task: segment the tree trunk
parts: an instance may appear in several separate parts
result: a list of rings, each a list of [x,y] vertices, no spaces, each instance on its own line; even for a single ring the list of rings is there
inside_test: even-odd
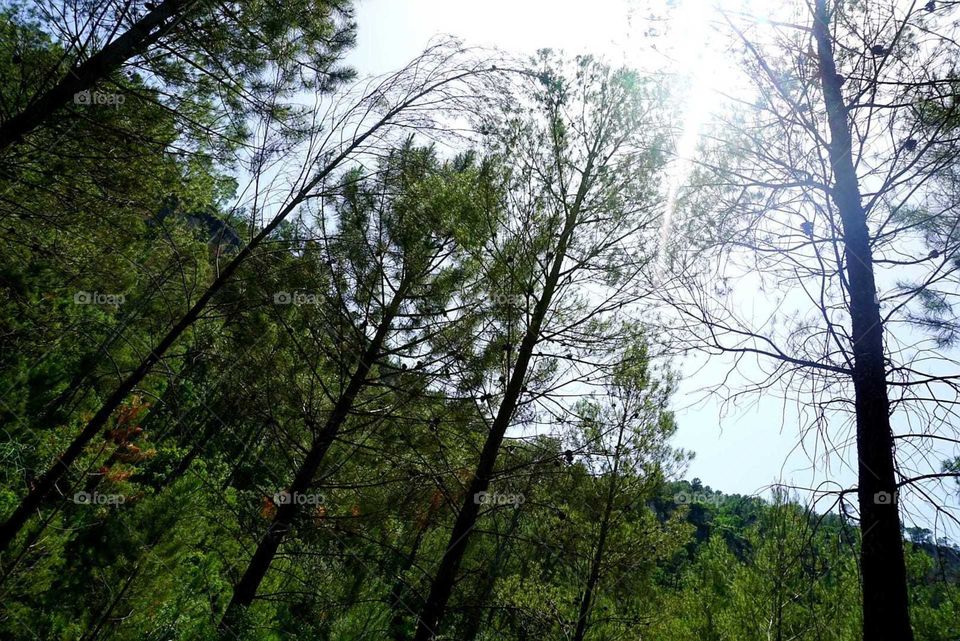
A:
[[[405,637],[403,628],[404,624],[405,611],[409,608],[403,600],[405,583],[401,576],[412,567],[415,561],[424,537],[429,527],[429,519],[425,519],[422,527],[418,529],[410,552],[404,557],[403,561],[397,569],[397,579],[391,589],[388,602],[392,612],[389,630],[389,637],[395,641],[402,641]]]
[[[581,600],[575,633],[572,641],[583,641],[587,628],[595,590],[599,581],[601,568],[610,526],[614,502],[616,497],[620,450],[625,427],[622,423],[616,453],[617,458],[612,473],[601,522],[598,542],[593,556],[587,581]]]
[[[85,633],[80,641],[95,641],[99,636],[108,620],[119,603],[126,595],[133,582],[140,572],[140,565],[141,561],[138,561],[131,572],[128,576],[123,585],[98,618],[96,624]]]
[[[845,104],[833,54],[826,0],[816,0],[814,25],[823,91],[831,137],[829,155],[834,176],[833,199],[838,209],[842,223],[852,331],[858,459],[858,494],[860,514],[864,641],[911,641],[913,637],[910,622],[902,537],[896,492],[897,488],[884,359],[883,326],[877,301],[869,233],[852,156],[852,142]]]
[[[338,399],[327,420],[300,467],[288,491],[292,500],[279,506],[274,519],[261,540],[242,577],[235,587],[232,597],[220,622],[221,633],[230,632],[237,619],[239,609],[250,605],[283,540],[299,511],[300,505],[292,498],[309,490],[320,465],[352,409],[354,401],[367,383],[367,376],[372,365],[380,356],[383,344],[402,303],[410,282],[406,279],[400,285],[385,311],[384,316],[373,339],[361,357],[344,392]]]
[[[201,438],[196,441],[188,452],[178,464],[176,468],[169,473],[159,485],[158,490],[164,488],[168,487],[181,478],[189,469],[193,462],[207,446],[214,430],[213,428],[215,424],[210,423],[207,430],[202,434]]]
[[[505,534],[505,540],[499,545],[486,574],[485,581],[479,592],[478,605],[468,616],[464,626],[463,641],[473,641],[479,632],[484,612],[482,605],[488,601],[493,594],[497,579],[500,575],[503,566],[508,558],[509,548],[508,539],[513,536],[520,524],[521,518],[524,513],[521,507],[517,506],[514,510],[509,526]],[[529,493],[533,480],[532,475],[523,492]],[[492,617],[494,610],[489,609],[488,623]]]
[[[563,262],[591,176],[594,157],[589,156],[574,203],[569,209],[553,262],[540,299],[537,303],[518,351],[517,358],[495,418],[487,437],[476,468],[430,590],[428,597],[419,615],[414,641],[430,641],[436,636],[473,528],[476,522],[480,507],[475,497],[488,489],[500,447],[522,392],[526,374],[533,351],[540,339],[540,332],[560,276]]]
[[[74,99],[75,94],[92,88],[99,81],[118,69],[130,59],[143,52],[148,46],[167,33],[177,22],[176,16],[184,14],[188,8],[196,4],[198,0],[165,0],[154,9],[148,12],[125,32],[77,67],[71,70],[52,88],[28,104],[24,110],[0,124],[0,152],[21,139]]]

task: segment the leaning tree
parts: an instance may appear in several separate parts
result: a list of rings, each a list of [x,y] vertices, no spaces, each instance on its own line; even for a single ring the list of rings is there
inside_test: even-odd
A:
[[[488,244],[489,268],[485,295],[497,309],[477,336],[475,351],[489,355],[497,366],[478,378],[460,381],[462,388],[474,390],[484,419],[484,443],[469,478],[441,560],[428,585],[416,623],[415,640],[426,641],[438,634],[470,542],[483,512],[480,499],[500,477],[497,462],[509,428],[528,434],[541,432],[575,416],[569,400],[598,384],[611,367],[610,350],[625,340],[624,314],[644,298],[650,283],[644,271],[652,264],[663,200],[657,184],[663,170],[664,93],[657,83],[628,69],[614,69],[585,56],[565,64],[544,51],[524,78],[517,92],[493,103],[491,112],[479,123],[508,167],[506,214]]]
[[[134,389],[149,376],[166,355],[194,326],[239,270],[275,232],[284,221],[327,192],[329,182],[344,163],[361,156],[368,157],[389,147],[399,134],[408,135],[411,130],[431,131],[436,128],[436,119],[453,111],[460,114],[477,106],[479,85],[502,74],[480,62],[457,46],[442,43],[431,47],[411,64],[400,71],[368,82],[356,90],[319,103],[313,121],[324,126],[311,128],[312,133],[292,157],[306,159],[291,171],[278,171],[273,180],[256,181],[245,203],[252,231],[250,240],[233,255],[217,267],[217,275],[203,291],[187,300],[186,310],[145,353],[137,365],[124,374],[116,386],[69,444],[36,479],[0,528],[0,550],[6,550],[96,436],[111,423],[115,412]],[[495,88],[486,88],[490,93],[497,94]]]

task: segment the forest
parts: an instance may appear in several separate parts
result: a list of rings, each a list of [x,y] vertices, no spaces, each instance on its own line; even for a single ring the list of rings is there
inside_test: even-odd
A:
[[[641,49],[631,66],[600,52],[551,47],[521,53],[446,34],[418,43],[416,57],[376,61],[391,72],[374,74],[351,58],[367,25],[358,8],[381,0],[0,0],[0,639],[15,641],[365,641],[957,641],[960,637],[960,116],[960,3],[953,0],[626,0]],[[764,429],[784,435],[816,474],[814,484],[783,481],[747,494],[729,489],[747,458],[782,463],[762,446],[726,445],[720,424],[690,425],[684,384],[727,409],[760,402]],[[729,478],[696,478],[696,449],[677,437],[694,431],[729,460]],[[692,33],[710,33],[699,75],[713,93],[690,93],[691,79],[664,52],[699,47]],[[494,21],[511,22],[510,4],[493,2]],[[549,10],[588,14],[590,5],[553,3]]]

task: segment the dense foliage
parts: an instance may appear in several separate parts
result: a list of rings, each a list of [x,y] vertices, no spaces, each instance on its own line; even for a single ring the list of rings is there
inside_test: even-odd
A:
[[[683,477],[693,454],[671,444],[678,425],[670,404],[678,382],[653,301],[668,193],[667,155],[674,116],[666,83],[586,56],[568,60],[544,51],[519,71],[477,62],[456,45],[435,46],[403,71],[349,93],[340,56],[354,35],[350,6],[339,0],[229,2],[0,4],[0,125],[29,108],[92,53],[162,3],[178,11],[153,37],[94,80],[105,99],[64,103],[0,154],[0,512],[7,520],[0,562],[0,638],[74,641],[451,639],[850,641],[863,638],[860,522],[842,500],[820,513],[779,487],[767,499],[728,495]],[[924,529],[903,534],[912,627],[917,641],[952,641],[960,628],[960,549]],[[66,35],[81,17],[89,20],[84,50]],[[693,208],[715,184],[681,199]],[[284,174],[282,159],[301,164]]]

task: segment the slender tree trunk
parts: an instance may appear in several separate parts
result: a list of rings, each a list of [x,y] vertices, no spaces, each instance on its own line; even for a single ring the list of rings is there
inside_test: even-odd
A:
[[[785,540],[787,535],[782,508],[778,505],[777,520],[774,530],[776,549],[774,585],[774,611],[775,641],[783,641],[783,617],[785,596],[784,591],[784,577],[787,570],[785,556]]]
[[[186,472],[189,467],[206,445],[209,437],[214,430],[215,425],[211,423],[201,437],[173,471],[154,487],[158,493],[170,485]],[[31,530],[25,541],[20,553],[12,561],[3,566],[3,572],[0,576],[0,586],[11,576],[16,567],[43,533],[51,521],[50,514],[48,517]],[[88,476],[82,490],[88,494],[93,494],[106,477],[105,473],[98,472]],[[102,467],[110,468],[119,460],[116,448],[105,460]],[[72,487],[60,487],[58,491],[67,496],[71,495]]]
[[[912,641],[913,635],[910,624],[903,546],[896,491],[897,487],[884,358],[883,327],[876,294],[870,238],[852,157],[852,143],[847,113],[833,54],[826,0],[816,0],[814,32],[818,47],[821,78],[831,137],[829,154],[834,177],[833,197],[842,221],[851,315],[858,456],[858,494],[860,514],[864,641]]]
[[[221,632],[230,632],[236,623],[240,608],[249,606],[255,597],[258,588],[277,553],[280,545],[300,510],[300,506],[294,498],[298,494],[304,494],[311,486],[314,478],[325,456],[351,411],[356,398],[365,386],[370,368],[379,357],[385,340],[409,287],[409,280],[405,278],[388,305],[375,335],[361,357],[347,387],[338,399],[328,418],[300,467],[288,491],[292,500],[279,506],[274,518],[260,542],[243,575],[237,584],[220,623]]]
[[[170,486],[185,474],[195,460],[208,444],[209,439],[212,435],[214,423],[210,423],[207,430],[204,433],[194,444],[177,466],[163,481],[160,485],[160,489]]]
[[[588,159],[575,200],[568,212],[555,256],[540,299],[537,303],[518,351],[517,358],[495,418],[487,437],[473,477],[456,520],[426,601],[418,617],[414,641],[430,641],[436,636],[473,528],[476,522],[480,507],[476,495],[487,490],[491,480],[500,446],[520,398],[533,351],[540,339],[541,327],[551,304],[553,295],[560,278],[562,265],[590,181],[594,159],[592,154]]]
[[[237,269],[242,260],[246,259],[267,233],[273,230],[281,220],[275,220],[262,231],[223,271],[200,298],[140,364],[117,388],[53,464],[37,481],[5,523],[0,528],[0,552],[4,551],[64,474],[82,453],[84,449],[106,424],[112,414],[128,395],[145,377],[168,350],[195,321],[209,302],[220,290]]]
[[[128,30],[78,66],[71,70],[52,88],[28,104],[24,110],[0,124],[0,152],[19,141],[58,111],[73,100],[75,94],[92,88],[99,81],[118,69],[127,61],[143,52],[146,48],[168,32],[177,23],[177,19],[199,0],[165,0],[131,26]]]
[[[468,617],[464,626],[463,641],[472,641],[480,631],[484,610],[481,606],[490,599],[503,566],[507,559],[509,551],[507,540],[505,540],[497,547],[497,551],[489,567],[484,584],[479,592],[478,606]],[[513,536],[520,524],[523,511],[518,505],[514,510],[509,526],[506,532],[506,539]],[[524,492],[529,493],[533,480],[532,475],[525,488]],[[489,611],[488,622],[492,616],[493,611]]]
[[[122,335],[125,328],[141,318],[140,313],[143,309],[138,309],[132,314],[122,320],[121,324],[113,329],[110,335],[106,337],[96,349],[89,353],[89,357],[82,360],[80,364],[80,369],[71,379],[67,386],[53,399],[44,405],[38,413],[37,421],[40,423],[63,422],[69,414],[67,406],[75,401],[75,397],[82,392],[87,393],[96,383],[95,376],[96,364],[108,355],[111,347]],[[168,386],[164,391],[161,405],[165,404],[172,386]],[[143,302],[148,302],[153,296],[152,292]]]
[[[585,588],[581,599],[576,628],[573,641],[583,641],[587,629],[590,612],[593,602],[593,595],[599,581],[602,562],[609,531],[613,499],[612,491],[609,496],[605,511],[600,527],[600,534],[591,564],[590,570]]]
[[[256,431],[252,428],[245,430],[245,431],[226,455],[226,460],[232,461],[229,474],[225,476],[220,485],[221,492],[233,486],[238,482],[238,478],[242,471],[243,467],[247,462],[250,456],[256,458],[257,456],[255,449],[263,437],[262,427]],[[254,450],[253,454],[247,453],[251,450]]]
[[[599,536],[592,560],[588,577],[581,600],[575,633],[572,641],[583,641],[585,636],[596,587],[599,581],[603,558],[606,550],[606,544],[609,532],[614,503],[616,498],[620,465],[624,435],[626,427],[626,407],[621,421],[615,453],[614,463],[610,478],[603,515],[601,520]]]
[[[95,641],[99,636],[109,618],[119,603],[126,595],[133,582],[140,572],[140,561],[138,561],[120,589],[101,614],[93,628],[87,630],[80,641]]]
[[[392,612],[389,631],[389,637],[395,641],[402,641],[405,637],[403,627],[405,612],[408,608],[403,599],[405,584],[401,576],[413,566],[424,537],[429,527],[429,519],[425,519],[423,526],[419,528],[410,551],[404,558],[402,563],[397,569],[397,579],[391,589],[388,602]]]

